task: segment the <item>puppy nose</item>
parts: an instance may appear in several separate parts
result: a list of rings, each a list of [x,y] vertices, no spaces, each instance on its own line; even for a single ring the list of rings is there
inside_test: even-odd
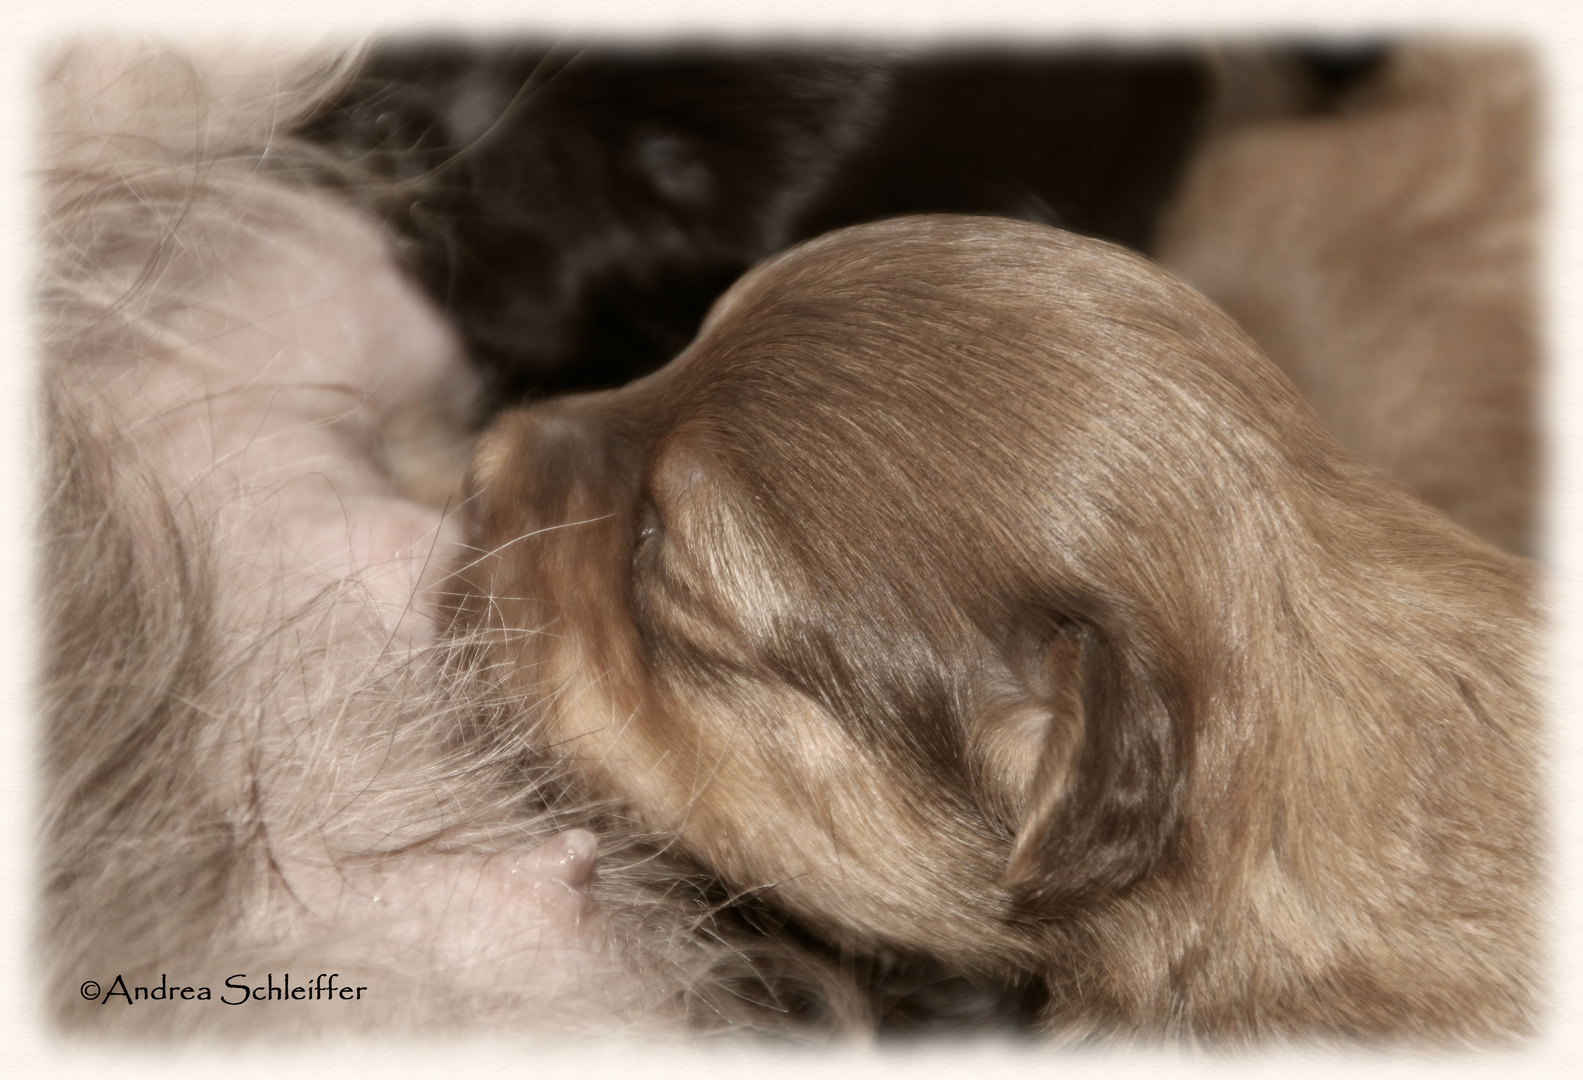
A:
[[[509,416],[504,416],[488,429],[477,441],[467,472],[466,481],[466,491],[477,501],[482,501],[487,497],[487,493],[507,471],[514,456],[514,430]]]
[[[540,527],[558,522],[576,506],[576,513],[609,512],[626,494],[635,471],[630,450],[615,435],[614,426],[601,409],[582,406],[577,398],[508,412],[480,439],[469,473],[470,507],[475,519],[501,523],[508,517],[519,527]]]

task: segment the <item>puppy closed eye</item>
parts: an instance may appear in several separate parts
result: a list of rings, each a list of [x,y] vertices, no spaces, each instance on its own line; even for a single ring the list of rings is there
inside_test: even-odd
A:
[[[685,545],[655,502],[645,496],[634,510],[629,572],[636,613],[642,624],[647,618],[678,604],[688,604],[694,592],[690,585],[696,574],[688,558]]]
[[[708,504],[710,493],[703,464],[696,455],[684,449],[673,447],[661,456],[650,476],[647,491],[634,513],[633,550],[633,569],[658,570],[662,553],[664,568],[683,577],[696,577],[698,569],[689,562],[689,545],[684,541],[690,536],[697,539],[701,530],[708,532],[706,523],[711,516]]]
[[[633,551],[634,567],[640,558],[653,553],[665,537],[664,525],[657,508],[650,502],[645,501],[638,509],[634,519]]]

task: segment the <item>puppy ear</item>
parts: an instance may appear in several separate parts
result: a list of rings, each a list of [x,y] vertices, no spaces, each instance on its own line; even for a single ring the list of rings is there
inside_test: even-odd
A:
[[[1010,750],[1022,760],[1001,774],[1022,788],[1014,800],[1015,839],[1002,881],[1028,906],[1046,911],[1123,889],[1157,866],[1168,853],[1178,829],[1184,770],[1182,697],[1160,666],[1092,624],[1067,623],[1042,643],[1032,664],[1022,664],[1020,702],[1008,715],[1017,717],[1018,734],[1001,740],[1000,755]]]

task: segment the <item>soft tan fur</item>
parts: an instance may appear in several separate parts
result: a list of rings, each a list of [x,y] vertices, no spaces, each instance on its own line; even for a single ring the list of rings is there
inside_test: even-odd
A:
[[[1534,279],[1537,126],[1536,77],[1530,57],[1518,46],[1419,43],[1397,49],[1378,81],[1339,115],[1257,124],[1212,141],[1196,156],[1174,208],[1163,217],[1157,248],[1161,262],[1228,310],[1295,383],[1339,442],[1365,462],[1394,471],[1428,503],[1509,550],[1532,555],[1536,544],[1538,453],[1534,401],[1538,364]]]
[[[1478,539],[1348,458],[1289,384],[1224,313],[1139,257],[1038,225],[933,216],[849,229],[803,245],[754,270],[719,301],[696,341],[667,368],[623,390],[555,401],[505,415],[481,444],[469,480],[474,544],[455,624],[476,639],[502,686],[543,706],[516,719],[513,734],[556,756],[589,796],[619,798],[737,887],[757,889],[848,948],[926,952],[969,970],[1045,975],[1051,1036],[1231,1040],[1319,1035],[1442,1040],[1527,1032],[1534,1018],[1539,812],[1534,786],[1534,568]]]

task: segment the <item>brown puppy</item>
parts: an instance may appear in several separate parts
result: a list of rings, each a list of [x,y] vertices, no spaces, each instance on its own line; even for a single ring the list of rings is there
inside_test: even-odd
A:
[[[1338,441],[1365,462],[1392,470],[1430,504],[1507,549],[1530,555],[1535,549],[1538,456],[1533,397],[1539,364],[1533,274],[1536,210],[1536,88],[1532,62],[1519,48],[1418,44],[1397,49],[1377,85],[1339,115],[1251,126],[1208,144],[1190,170],[1175,208],[1161,223],[1159,260],[1228,310],[1294,381]]]
[[[759,266],[719,301],[696,341],[669,367],[630,387],[509,413],[481,443],[470,476],[475,544],[458,624],[484,635],[503,685],[544,702],[518,729],[564,761],[592,795],[618,797],[738,886],[759,888],[829,935],[853,945],[924,951],[970,968],[1047,974],[1052,1033],[1226,1039],[1315,1033],[1439,1039],[1527,1030],[1533,1016],[1537,813],[1533,774],[1533,572],[1351,462],[1285,380],[1223,313],[1137,256],[1047,228],[991,219],[922,217],[842,230]]]

